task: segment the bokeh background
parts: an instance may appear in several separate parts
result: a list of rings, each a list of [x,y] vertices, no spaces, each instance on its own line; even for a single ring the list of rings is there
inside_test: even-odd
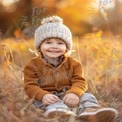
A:
[[[93,93],[101,104],[106,107],[112,107],[118,110],[119,114],[116,122],[122,122],[122,75],[122,13],[122,0],[0,0],[0,122],[24,122],[28,121],[32,122],[36,122],[40,121],[44,122],[55,121],[50,118],[45,118],[43,115],[43,111],[35,109],[31,104],[33,100],[28,99],[24,91],[23,86],[23,69],[26,62],[33,57],[37,56],[38,52],[35,51],[34,44],[34,33],[37,27],[41,25],[41,20],[47,16],[56,15],[60,16],[64,19],[64,23],[69,27],[72,32],[73,38],[73,47],[72,51],[71,56],[79,60],[83,67],[83,74],[85,78],[88,82],[89,86],[88,92]],[[58,116],[55,120],[56,122],[60,121]],[[71,119],[70,122],[75,122],[76,120]]]
[[[67,26],[69,26],[72,31],[74,36],[81,36],[87,33],[92,32],[99,29],[107,33],[110,32],[115,36],[121,36],[122,15],[121,17],[122,12],[121,8],[122,0],[84,0],[86,1],[80,0],[75,0],[77,1],[69,0],[66,1],[62,0],[1,0],[0,3],[0,27],[1,33],[3,37],[12,37],[16,35],[15,33],[16,29],[17,29],[26,33],[24,28],[31,27],[32,27],[33,31],[37,26],[39,26],[42,19],[47,16],[54,15],[58,15],[64,18],[64,21]],[[33,34],[30,34],[29,37],[33,37]]]

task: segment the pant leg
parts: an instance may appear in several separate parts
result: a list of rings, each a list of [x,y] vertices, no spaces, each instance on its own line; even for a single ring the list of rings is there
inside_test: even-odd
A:
[[[46,111],[47,110],[55,108],[58,109],[56,110],[61,109],[70,110],[70,108],[65,104],[64,103],[62,100],[60,100],[55,103],[51,104],[46,107]]]
[[[80,98],[80,100],[79,105],[78,105],[76,114],[78,115],[82,113],[84,109],[92,107],[96,107],[100,106],[94,95],[93,95],[89,93],[84,93]]]
[[[40,108],[38,109],[46,110],[46,106],[39,101],[37,100],[36,99],[33,103],[35,107]]]

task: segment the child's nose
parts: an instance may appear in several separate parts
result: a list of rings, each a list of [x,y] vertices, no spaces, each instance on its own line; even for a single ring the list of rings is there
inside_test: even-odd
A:
[[[58,46],[55,42],[52,47],[55,48],[59,47]]]

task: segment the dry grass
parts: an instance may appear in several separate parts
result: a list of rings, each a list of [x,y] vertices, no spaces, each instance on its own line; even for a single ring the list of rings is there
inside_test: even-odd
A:
[[[122,79],[121,75],[122,71],[122,42],[121,42],[115,38],[111,40],[111,39],[102,38],[102,32],[97,32],[97,33],[85,35],[83,38],[79,39],[74,38],[74,45],[73,49],[77,51],[72,53],[72,56],[76,58],[82,63],[84,75],[89,84],[89,92],[92,92],[103,106],[116,108],[119,112],[119,116],[116,122],[118,122],[122,121],[122,108],[121,110],[122,102]],[[40,110],[35,108],[32,104],[32,100],[29,100],[24,91],[23,86],[23,68],[26,61],[31,58],[35,56],[35,52],[33,52],[34,49],[33,44],[33,40],[23,40],[8,39],[1,41],[0,56],[0,121],[3,122],[27,122],[25,121],[34,122],[53,122],[51,121],[58,122],[60,118],[57,118],[53,119],[44,117],[43,113],[44,112]],[[73,118],[70,122],[74,122]]]

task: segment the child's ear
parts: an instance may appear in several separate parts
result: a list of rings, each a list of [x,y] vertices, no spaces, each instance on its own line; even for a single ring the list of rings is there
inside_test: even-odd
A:
[[[66,54],[68,51],[68,49],[66,49]]]
[[[71,50],[67,49],[66,48],[66,52],[71,52]]]
[[[40,52],[40,45],[37,51],[38,52]]]

